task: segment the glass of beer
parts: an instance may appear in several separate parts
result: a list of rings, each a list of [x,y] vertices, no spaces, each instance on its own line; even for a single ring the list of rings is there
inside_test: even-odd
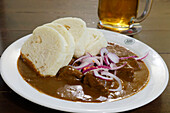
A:
[[[141,16],[137,17],[138,11],[139,0],[99,0],[98,7],[98,14],[99,20],[98,27],[104,29],[106,29],[122,33],[128,35],[132,35],[137,33],[141,31],[142,29],[142,25],[141,27],[140,22],[144,20],[148,14],[151,8],[152,2],[152,0],[146,0],[146,4],[143,12]]]

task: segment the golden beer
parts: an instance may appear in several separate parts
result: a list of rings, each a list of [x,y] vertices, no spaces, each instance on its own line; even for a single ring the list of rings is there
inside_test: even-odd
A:
[[[136,18],[138,10],[138,0],[99,0],[98,8],[99,24],[98,26],[101,28],[111,29],[119,31],[122,29],[128,29],[131,21],[134,18]]]

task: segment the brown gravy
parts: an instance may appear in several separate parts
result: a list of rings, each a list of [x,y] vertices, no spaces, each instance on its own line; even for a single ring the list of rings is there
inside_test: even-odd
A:
[[[18,62],[18,69],[20,73],[24,80],[39,91],[48,95],[58,98],[72,101],[91,102],[97,102],[112,101],[125,98],[130,96],[133,95],[141,90],[145,87],[149,80],[149,72],[144,62],[140,61],[136,62],[139,64],[140,69],[134,69],[133,80],[130,79],[123,75],[122,82],[123,87],[122,91],[118,92],[108,92],[110,93],[105,96],[99,94],[101,93],[97,91],[92,89],[88,89],[82,82],[77,82],[73,84],[71,84],[57,77],[43,77],[39,75],[29,66],[24,61],[21,57],[19,57]],[[127,49],[116,44],[110,43],[111,44],[107,47],[108,51],[115,53],[120,57],[130,56],[135,55],[134,53]],[[135,67],[135,63],[134,65],[133,60],[132,61],[128,61],[130,65]]]

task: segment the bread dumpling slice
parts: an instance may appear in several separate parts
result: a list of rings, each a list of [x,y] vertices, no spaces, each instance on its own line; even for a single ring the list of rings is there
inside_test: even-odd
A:
[[[104,37],[103,33],[99,31],[95,30],[97,29],[91,28],[87,28],[88,33],[90,38],[90,42],[89,43],[86,47],[86,52],[90,53],[91,55],[95,55],[99,54],[101,48],[106,47],[107,47],[107,41]]]
[[[45,76],[55,76],[60,68],[63,66],[66,56],[66,49],[68,45],[63,36],[56,30],[52,28],[45,26],[39,26],[41,27],[37,27],[33,32],[33,35],[30,37],[28,39],[23,45],[21,49],[21,53],[22,57],[31,63],[34,68],[40,75]]]
[[[63,66],[64,66],[68,65],[72,58],[74,54],[75,46],[74,38],[73,37],[69,31],[62,25],[57,23],[49,23],[44,25],[52,28],[53,28],[59,32],[64,38],[66,41],[68,45],[66,49],[67,56],[66,56]]]
[[[86,23],[81,19],[79,18],[68,17],[64,18],[61,18],[54,21],[53,22],[53,23],[57,23],[61,24],[73,35],[75,43],[75,50],[74,55],[75,57],[79,57],[83,55],[84,55],[85,51],[86,42],[87,42],[86,36],[87,34],[86,27]]]

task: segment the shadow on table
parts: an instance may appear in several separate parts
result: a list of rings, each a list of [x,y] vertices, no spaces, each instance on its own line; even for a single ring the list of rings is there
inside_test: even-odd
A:
[[[0,94],[0,95],[4,97],[4,101],[5,103],[0,104],[0,109],[1,109],[0,111],[5,111],[2,113],[6,113],[10,111],[11,108],[11,113],[17,112],[18,113],[54,113],[59,112],[59,110],[55,110],[48,108],[42,106],[29,101],[28,100],[23,98],[14,92],[12,91],[8,91],[10,92],[2,92],[2,94]],[[6,108],[6,106],[9,106],[9,108]],[[3,107],[4,105],[5,107],[5,108]],[[62,112],[65,113],[67,112]],[[15,110],[17,111],[14,111]]]

